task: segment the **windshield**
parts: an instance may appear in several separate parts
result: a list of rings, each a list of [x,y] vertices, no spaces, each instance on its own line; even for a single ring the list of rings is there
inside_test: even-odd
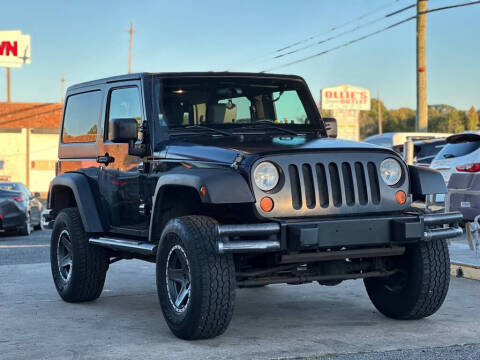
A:
[[[188,79],[182,78],[157,80],[155,88],[155,97],[158,102],[157,106],[158,126],[163,127],[168,126],[169,130],[205,127],[228,130],[242,129],[257,125],[276,126],[283,128],[300,129],[318,129],[324,134],[323,124],[308,91],[302,83],[291,80],[287,81],[283,80],[242,78],[200,78]]]

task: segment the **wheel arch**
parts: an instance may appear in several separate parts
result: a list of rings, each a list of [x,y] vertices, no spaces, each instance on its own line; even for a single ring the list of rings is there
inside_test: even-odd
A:
[[[76,207],[79,211],[85,231],[88,232],[104,232],[105,228],[94,194],[87,177],[85,174],[72,172],[73,173],[65,173],[54,178],[51,184],[49,193],[48,208],[51,209],[53,214],[56,215],[64,208]]]
[[[414,200],[423,198],[427,195],[434,194],[443,194],[447,193],[447,188],[444,180],[440,172],[433,169],[410,165],[408,166],[410,178],[410,187]]]
[[[255,199],[247,182],[242,175],[232,169],[209,168],[207,169],[183,169],[163,175],[158,180],[153,198],[149,232],[149,240],[154,243],[159,239],[164,226],[171,218],[188,215],[205,215],[206,206],[211,208],[217,205],[254,203]],[[206,188],[206,193],[201,192],[202,187]]]

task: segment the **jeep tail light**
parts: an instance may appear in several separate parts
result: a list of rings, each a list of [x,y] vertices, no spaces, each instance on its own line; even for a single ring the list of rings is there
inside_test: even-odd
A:
[[[24,199],[23,195],[19,195],[17,196],[13,196],[13,199],[18,202],[23,202],[24,200]]]
[[[462,172],[471,172],[469,173],[479,172],[480,170],[480,163],[472,163],[470,164],[466,164],[457,166],[456,169],[457,171]]]

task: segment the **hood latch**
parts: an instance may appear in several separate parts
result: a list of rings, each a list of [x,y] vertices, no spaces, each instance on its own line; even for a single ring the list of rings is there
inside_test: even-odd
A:
[[[240,153],[237,153],[236,158],[235,156],[234,162],[229,166],[232,168],[236,170],[237,170],[240,164],[243,160],[244,159],[244,155]]]

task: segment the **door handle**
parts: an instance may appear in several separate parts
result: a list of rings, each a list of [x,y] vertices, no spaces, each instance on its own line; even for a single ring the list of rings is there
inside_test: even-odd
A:
[[[107,164],[114,162],[115,160],[115,158],[111,156],[110,156],[108,152],[106,152],[105,155],[101,156],[101,155],[96,158],[97,163],[101,163],[106,165],[107,166],[109,165]]]

